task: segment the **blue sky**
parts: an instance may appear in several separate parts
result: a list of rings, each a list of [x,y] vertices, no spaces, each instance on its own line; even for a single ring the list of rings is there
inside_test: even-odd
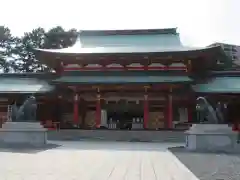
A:
[[[43,0],[39,1],[35,0],[1,0],[1,5],[0,18],[0,25],[5,25],[11,28],[13,35],[22,35],[24,31],[29,31],[33,28],[40,26],[47,29],[57,25],[60,25],[67,29],[73,27],[79,29],[118,29],[159,28],[178,27],[182,42],[186,45],[197,46],[203,46],[208,45],[214,42],[223,42],[235,44],[240,44],[240,22],[238,18],[240,17],[240,0],[143,0],[139,1],[135,0],[67,0]]]

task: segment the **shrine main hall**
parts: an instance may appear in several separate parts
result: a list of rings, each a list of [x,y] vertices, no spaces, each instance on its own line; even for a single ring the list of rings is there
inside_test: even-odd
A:
[[[240,80],[238,71],[227,71],[223,68],[228,64],[228,59],[220,46],[198,48],[185,46],[181,43],[179,34],[176,28],[168,29],[134,30],[92,30],[80,31],[75,43],[70,47],[59,49],[35,49],[35,55],[38,61],[53,69],[53,73],[16,73],[0,75],[0,116],[2,122],[9,120],[11,107],[14,100],[21,104],[26,97],[32,94],[36,96],[38,104],[37,117],[45,126],[50,126],[56,123],[60,128],[101,129],[139,129],[154,130],[182,128],[196,119],[195,104],[196,97],[204,95],[214,99],[227,100],[237,98],[240,91]]]

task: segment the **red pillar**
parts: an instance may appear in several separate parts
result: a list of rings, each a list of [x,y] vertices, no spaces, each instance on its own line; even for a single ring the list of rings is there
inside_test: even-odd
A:
[[[100,94],[97,95],[96,106],[96,128],[100,128],[101,118],[101,98]]]
[[[79,99],[78,98],[78,94],[76,93],[74,97],[74,124],[77,125],[79,120],[79,110],[78,103]]]
[[[172,100],[172,96],[171,92],[173,91],[170,91],[170,94],[168,96],[168,126],[167,126],[170,130],[172,128],[173,114]]]
[[[149,108],[148,95],[144,95],[144,122],[143,126],[144,124],[144,129],[147,129],[148,125],[149,113]]]

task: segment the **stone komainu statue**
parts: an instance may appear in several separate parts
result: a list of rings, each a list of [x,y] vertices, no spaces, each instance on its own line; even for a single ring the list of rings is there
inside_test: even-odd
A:
[[[198,97],[196,101],[196,109],[198,113],[200,122],[204,122],[208,123],[215,124],[223,123],[224,121],[224,116],[222,110],[222,104],[219,102],[214,110],[213,106],[205,99],[207,98],[204,97]]]
[[[24,102],[18,109],[15,102],[13,106],[12,104],[12,109],[11,118],[13,122],[29,122],[36,121],[36,115],[37,105],[36,98],[33,96],[29,96]]]

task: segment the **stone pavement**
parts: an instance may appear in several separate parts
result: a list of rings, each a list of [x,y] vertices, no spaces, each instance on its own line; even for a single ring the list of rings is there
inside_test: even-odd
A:
[[[176,147],[178,148],[170,148],[171,152],[187,167],[201,180],[240,180],[240,154],[229,154],[217,152],[213,153],[205,152],[190,152],[181,147]]]
[[[62,145],[56,148],[43,151],[25,151],[13,152],[0,150],[0,180],[121,180],[125,179],[134,180],[199,180],[172,154],[167,149],[167,147],[180,145],[178,144],[156,143],[141,143],[119,142],[87,142],[81,141],[75,142],[65,141],[51,142],[51,143]]]

